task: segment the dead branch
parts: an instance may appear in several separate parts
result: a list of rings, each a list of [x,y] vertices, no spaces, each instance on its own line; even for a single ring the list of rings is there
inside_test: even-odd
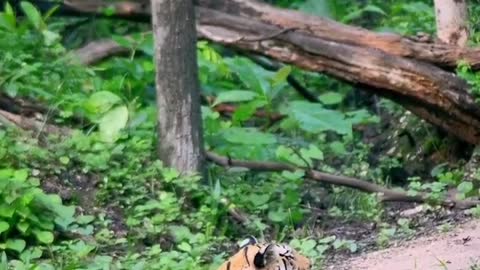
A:
[[[81,48],[76,50],[73,52],[76,57],[80,62],[81,64],[88,65],[92,65],[97,63],[106,58],[116,55],[127,53],[130,49],[120,45],[116,42],[112,40],[105,39],[103,40],[93,41],[89,43],[85,46]]]
[[[0,116],[5,122],[9,122],[14,125],[22,129],[29,130],[33,130],[39,133],[66,135],[71,134],[71,130],[67,128],[63,128],[52,125],[32,118],[23,117],[0,109]]]
[[[380,201],[385,202],[391,202],[398,201],[405,202],[424,203],[429,201],[428,196],[422,194],[415,196],[408,195],[406,191],[389,189],[373,183],[351,177],[334,175],[321,172],[288,164],[276,162],[254,161],[248,161],[232,159],[207,151],[206,155],[207,159],[216,164],[225,167],[242,167],[247,168],[253,171],[265,171],[274,172],[289,171],[304,170],[306,177],[312,180],[333,185],[348,187],[365,192],[379,194]],[[466,209],[474,207],[480,204],[480,201],[476,200],[457,200],[454,198],[450,198],[442,201],[439,203],[443,206],[451,208]]]

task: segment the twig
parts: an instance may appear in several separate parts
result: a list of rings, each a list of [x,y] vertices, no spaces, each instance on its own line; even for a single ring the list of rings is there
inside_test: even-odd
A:
[[[392,202],[396,201],[407,202],[424,203],[428,201],[428,196],[425,194],[421,194],[413,196],[402,190],[394,190],[369,182],[355,178],[344,176],[333,175],[314,170],[310,170],[306,168],[299,167],[288,164],[276,162],[254,161],[249,161],[230,159],[209,151],[207,151],[206,156],[208,160],[224,167],[242,167],[247,168],[253,171],[270,171],[275,172],[286,171],[305,170],[305,176],[309,179],[329,184],[347,187],[370,193],[377,193],[381,202]],[[480,205],[480,200],[458,200],[453,198],[440,201],[441,205],[449,208],[468,209]]]
[[[23,117],[0,109],[0,118],[3,124],[4,120],[6,120],[12,124],[22,129],[29,130],[36,130],[34,131],[49,133],[54,134],[67,135],[72,133],[72,130],[67,128],[63,128],[52,125],[45,123],[45,124],[39,121],[32,118]]]
[[[286,79],[288,84],[300,95],[307,100],[311,102],[318,103],[320,102],[317,96],[311,91],[305,87],[291,74],[289,74]],[[280,69],[281,65],[275,62],[268,61],[264,59],[257,55],[254,55],[244,54],[254,62],[264,68],[271,71],[276,71]]]
[[[298,29],[297,27],[288,27],[290,28],[281,29],[278,31],[271,34],[255,38],[241,37],[239,40],[239,41],[243,41],[256,42],[265,40],[272,39],[288,32]]]

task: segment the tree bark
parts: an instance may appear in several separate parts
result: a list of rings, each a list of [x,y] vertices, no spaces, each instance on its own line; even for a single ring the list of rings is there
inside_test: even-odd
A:
[[[152,0],[152,18],[155,47],[156,77],[156,85],[158,116],[158,151],[161,159],[166,166],[173,167],[183,173],[203,172],[203,145],[201,120],[199,84],[197,75],[195,17],[193,2],[189,0],[180,1],[164,0]]]
[[[435,7],[437,31],[438,39],[450,45],[455,45],[461,47],[465,47],[467,44],[469,34],[468,27],[468,16],[466,0],[434,0]]]

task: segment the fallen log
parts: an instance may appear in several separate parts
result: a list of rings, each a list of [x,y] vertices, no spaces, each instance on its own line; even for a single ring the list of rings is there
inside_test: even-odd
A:
[[[326,18],[306,14],[292,10],[279,8],[253,0],[231,0],[227,1],[205,0],[196,0],[196,7],[208,8],[229,14],[253,19],[282,28],[294,28],[315,37],[344,44],[377,49],[390,54],[420,60],[442,66],[455,67],[460,60],[465,60],[475,69],[480,68],[480,48],[463,48],[440,42],[426,42],[392,33],[378,33],[358,27],[342,24]],[[59,10],[60,15],[73,16],[98,16],[124,19],[142,22],[150,22],[150,1],[145,0],[131,1],[118,1],[114,2],[90,0],[64,0]],[[43,0],[30,1],[44,12],[53,7],[56,3]],[[2,4],[6,1],[0,1]]]
[[[480,144],[480,108],[469,93],[469,87],[466,82],[435,65],[455,66],[456,62],[466,58],[474,67],[478,65],[478,49],[458,48],[447,44],[437,43],[430,44],[414,41],[394,34],[381,34],[288,10],[276,8],[250,0],[215,1],[211,0],[199,0],[197,8],[197,29],[199,37],[239,49],[267,56],[273,59],[300,67],[307,70],[325,73],[354,84],[368,85],[371,92],[394,100],[420,117],[471,144]],[[64,5],[82,14],[103,14],[101,10],[109,7],[115,10],[114,16],[125,18],[149,18],[149,7],[147,1],[130,2],[126,1],[111,4],[100,1],[64,1]]]

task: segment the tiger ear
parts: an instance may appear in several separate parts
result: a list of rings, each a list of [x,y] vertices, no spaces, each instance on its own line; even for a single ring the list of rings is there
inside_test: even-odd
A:
[[[255,256],[253,261],[254,265],[258,268],[264,268],[274,262],[278,256],[278,250],[276,249],[274,244],[269,244],[263,249],[259,250]]]
[[[239,243],[239,248],[241,249],[249,245],[253,245],[258,243],[257,239],[256,238],[252,236],[247,236],[249,237],[245,239]]]

